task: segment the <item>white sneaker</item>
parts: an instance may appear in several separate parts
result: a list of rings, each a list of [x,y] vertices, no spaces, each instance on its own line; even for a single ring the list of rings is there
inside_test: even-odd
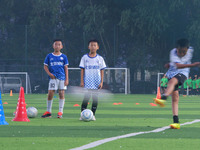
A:
[[[96,121],[96,119],[94,115],[93,118],[92,117],[91,121]]]
[[[84,120],[80,117],[79,120],[82,121]]]

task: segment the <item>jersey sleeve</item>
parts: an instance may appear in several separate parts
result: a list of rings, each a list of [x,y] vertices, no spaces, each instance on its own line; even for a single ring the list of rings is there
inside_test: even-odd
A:
[[[64,61],[64,66],[67,65],[69,65],[68,59],[66,55],[65,54]]]
[[[85,68],[84,59],[84,55],[81,59],[79,66],[80,68],[84,69]]]
[[[100,70],[102,70],[106,68],[106,66],[105,62],[103,58],[101,58],[101,61]]]
[[[44,65],[45,65],[49,66],[49,55],[47,55],[44,61]]]
[[[194,50],[191,46],[188,50],[187,54],[188,52],[188,54],[186,59],[187,63],[191,63],[192,58],[193,56],[193,52]]]

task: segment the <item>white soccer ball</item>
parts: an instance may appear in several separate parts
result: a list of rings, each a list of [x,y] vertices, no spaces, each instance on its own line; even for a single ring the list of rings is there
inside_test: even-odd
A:
[[[93,117],[93,113],[90,109],[86,109],[81,112],[81,117],[83,121],[91,121]]]
[[[34,107],[28,107],[27,112],[27,116],[30,118],[35,118],[37,116],[38,112],[38,110]]]

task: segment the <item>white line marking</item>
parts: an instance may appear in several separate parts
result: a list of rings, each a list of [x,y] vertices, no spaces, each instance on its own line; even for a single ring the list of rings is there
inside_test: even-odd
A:
[[[108,138],[96,141],[82,146],[75,148],[69,150],[83,150],[96,147],[97,146],[101,145],[108,142],[123,138],[124,138],[140,135],[140,134],[155,133],[160,132],[170,128],[169,126],[165,126],[165,127],[155,129],[151,131],[138,132],[134,133],[127,134],[119,136]],[[181,124],[180,125],[182,126],[191,124],[195,123],[200,122],[200,119],[195,120],[190,122],[188,122]]]

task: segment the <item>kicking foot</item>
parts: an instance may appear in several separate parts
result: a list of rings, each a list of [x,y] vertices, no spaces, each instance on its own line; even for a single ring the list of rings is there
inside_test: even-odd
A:
[[[174,124],[170,124],[170,128],[173,129],[180,129],[180,124],[178,123],[172,123]]]
[[[154,98],[154,102],[160,106],[161,107],[165,107],[166,100]]]

